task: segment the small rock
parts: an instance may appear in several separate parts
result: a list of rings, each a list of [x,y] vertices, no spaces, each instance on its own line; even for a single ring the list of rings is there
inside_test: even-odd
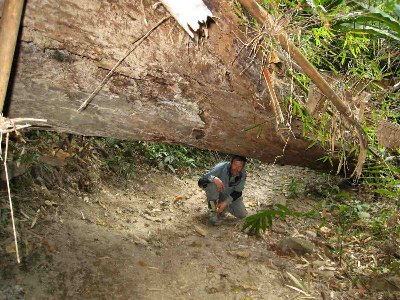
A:
[[[299,255],[303,255],[308,253],[312,253],[314,249],[314,244],[306,240],[301,239],[292,237],[288,238],[286,238],[280,241],[277,246],[284,253],[289,253],[293,252]]]

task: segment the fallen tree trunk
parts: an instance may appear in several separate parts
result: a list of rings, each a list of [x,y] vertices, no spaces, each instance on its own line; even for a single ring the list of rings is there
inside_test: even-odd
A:
[[[146,32],[160,19],[169,15],[162,6],[145,5],[148,28],[144,24],[142,11],[138,2],[123,0],[108,2],[89,0],[56,0],[51,2],[32,0],[27,2],[23,25],[22,37],[8,110],[8,117],[31,117],[48,119],[49,129],[77,134],[112,137],[122,139],[153,141],[180,144],[244,155],[271,162],[282,153],[284,143],[276,131],[274,115],[262,91],[266,87],[260,80],[260,68],[256,64],[249,67],[244,50],[234,64],[232,62],[240,49],[236,36],[240,34],[236,24],[236,18],[227,3],[214,0],[207,3],[218,21],[209,28],[209,39],[195,42],[172,20],[168,21],[144,41],[119,67],[107,83],[85,110],[79,113],[77,109],[130,47],[132,41]],[[323,154],[320,148],[307,149],[309,143],[301,138],[300,123],[292,127],[297,138],[289,141],[283,156],[277,162],[315,167],[323,166],[315,160]],[[262,131],[244,129],[255,124],[261,124]]]

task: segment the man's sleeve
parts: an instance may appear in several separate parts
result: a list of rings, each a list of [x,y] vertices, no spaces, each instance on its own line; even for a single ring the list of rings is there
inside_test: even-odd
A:
[[[212,169],[207,173],[201,176],[198,182],[198,183],[200,187],[204,187],[209,183],[213,182],[215,177],[220,177],[225,164],[223,163],[219,163]]]

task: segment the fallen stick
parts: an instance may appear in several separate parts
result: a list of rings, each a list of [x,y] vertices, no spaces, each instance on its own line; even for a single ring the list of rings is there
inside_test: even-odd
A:
[[[125,54],[125,56],[118,61],[105,77],[92,93],[81,105],[78,109],[79,113],[80,112],[86,108],[90,102],[97,94],[100,91],[107,81],[112,75],[118,66],[137,48],[151,33],[167,20],[171,17],[169,16],[168,16],[159,21],[158,23],[145,34],[140,37],[141,38],[136,39],[133,43],[134,46]]]
[[[30,220],[31,219],[24,211],[20,210],[20,212],[26,219]]]
[[[18,125],[17,123],[28,122],[47,122],[47,120],[45,119],[25,118],[16,118],[12,119],[6,118],[1,115],[0,118],[0,132],[1,134],[9,132],[13,132],[22,129],[32,126],[29,124]]]
[[[35,226],[37,221],[39,217],[40,209],[38,209],[34,218],[31,225],[31,229]]]

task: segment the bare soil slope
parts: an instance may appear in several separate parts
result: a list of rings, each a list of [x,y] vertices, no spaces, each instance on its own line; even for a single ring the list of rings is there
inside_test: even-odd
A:
[[[174,175],[152,169],[143,171],[123,190],[105,186],[99,187],[95,193],[80,197],[67,193],[52,194],[54,200],[32,199],[20,199],[17,214],[19,218],[23,264],[16,266],[11,249],[12,242],[10,228],[2,234],[6,241],[2,246],[0,299],[84,298],[109,299],[115,298],[136,299],[243,299],[278,299],[291,298],[300,294],[284,286],[287,281],[273,262],[279,259],[270,249],[270,243],[266,238],[256,239],[241,232],[241,223],[230,216],[226,217],[222,226],[217,228],[208,225],[203,191],[197,187],[197,176],[181,179]],[[250,172],[245,197],[251,213],[258,207],[277,202],[285,203],[285,186],[289,181],[288,172],[295,173],[300,177],[307,173],[308,178],[317,178],[306,169],[266,166],[260,166]],[[33,218],[40,207],[36,224],[31,228]],[[21,213],[32,218],[27,219]]]
[[[260,237],[250,236],[241,231],[242,222],[227,215],[220,227],[209,226],[204,193],[197,185],[198,174],[179,176],[149,167],[142,167],[136,173],[135,179],[117,186],[110,181],[94,187],[92,193],[82,194],[69,187],[47,190],[43,184],[32,184],[33,196],[14,195],[22,264],[16,265],[13,249],[12,228],[5,216],[9,213],[5,201],[0,205],[0,219],[3,225],[0,231],[0,299],[299,299],[307,295],[316,299],[397,299],[399,287],[396,276],[370,277],[370,282],[353,281],[368,274],[389,255],[380,249],[384,243],[378,238],[372,244],[371,237],[363,238],[349,235],[344,241],[342,261],[334,250],[338,242],[329,219],[324,222],[308,218],[275,220],[272,228]],[[317,202],[303,192],[321,187],[327,179],[311,170],[292,166],[254,165],[250,167],[245,193],[245,201],[250,214],[276,203],[284,204],[293,210],[305,212],[316,206]],[[306,244],[285,253],[283,248],[289,245],[288,239],[301,238]],[[297,191],[304,191],[294,198],[287,197]],[[331,213],[320,211],[328,217]]]

